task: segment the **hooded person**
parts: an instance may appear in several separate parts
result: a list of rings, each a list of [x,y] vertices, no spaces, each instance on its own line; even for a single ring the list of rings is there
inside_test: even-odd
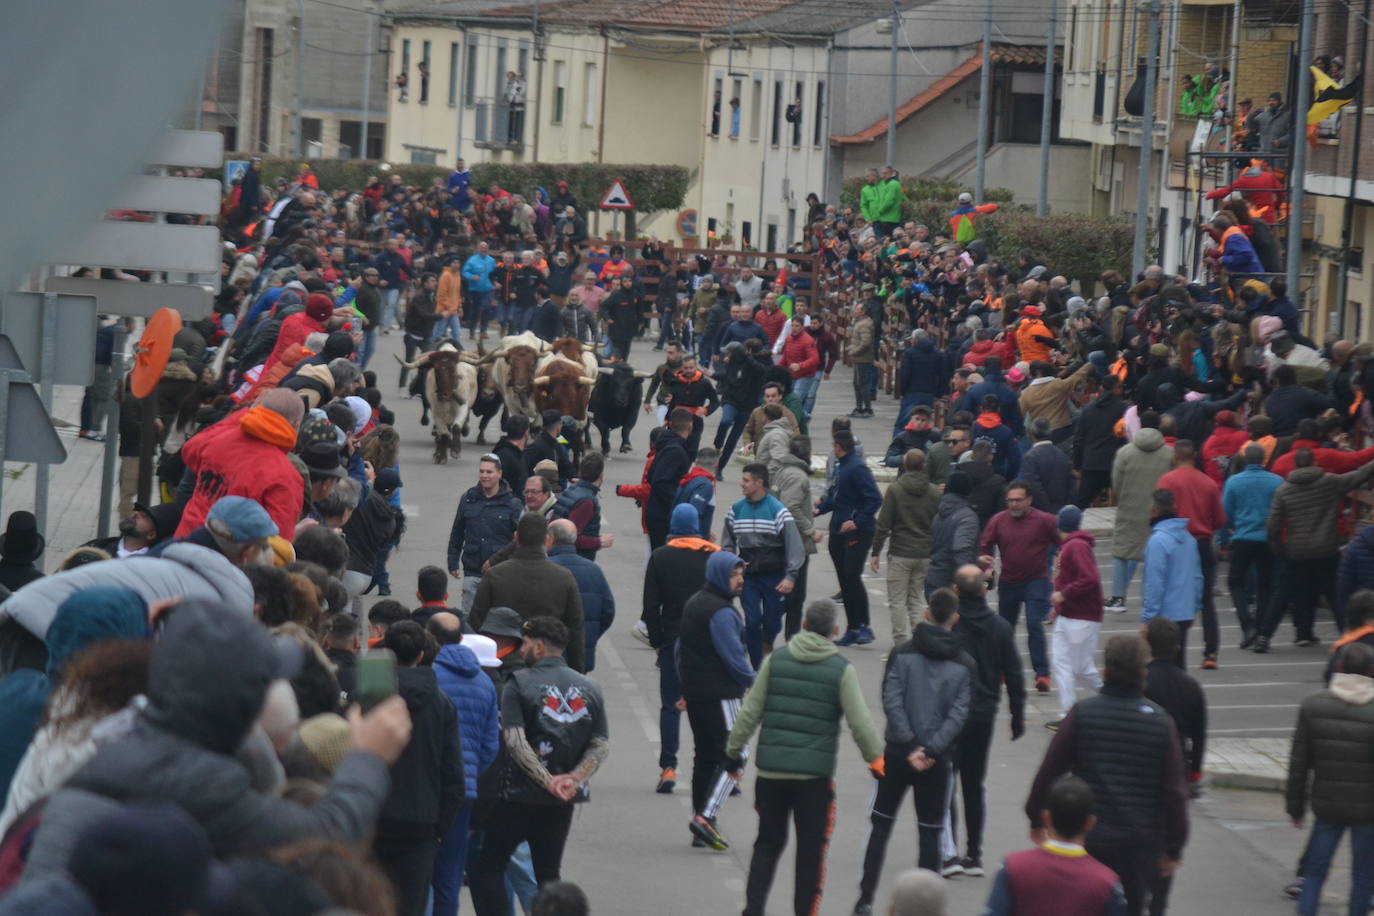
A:
[[[931,527],[931,549],[924,586],[926,597],[937,588],[950,586],[956,569],[968,563],[976,562],[980,527],[978,516],[969,499],[973,489],[973,479],[961,469],[950,473],[944,494],[940,498]]]
[[[1249,440],[1248,432],[1241,425],[1234,411],[1222,410],[1216,414],[1214,431],[1202,444],[1202,462],[1204,472],[1219,485],[1223,484],[1230,471],[1233,460]]]
[[[0,538],[0,587],[15,591],[44,576],[42,572],[35,563],[42,555],[45,549],[45,539],[38,530],[36,518],[31,512],[21,510],[13,513],[8,518],[5,533]]]
[[[39,720],[49,696],[65,665],[72,656],[91,645],[110,639],[141,639],[149,637],[148,607],[140,596],[126,588],[95,586],[73,593],[58,608],[45,636],[48,652],[47,669],[43,672],[27,668],[14,671],[0,681],[0,794],[8,794],[10,783],[38,727]]]
[[[334,304],[328,295],[317,291],[307,297],[303,311],[291,315],[282,321],[275,346],[263,363],[263,374],[270,372],[275,364],[292,345],[304,345],[308,336],[312,333],[326,331],[326,323],[334,311]]]
[[[181,537],[203,524],[214,502],[226,495],[244,496],[258,502],[276,523],[281,537],[291,540],[304,502],[304,482],[287,455],[295,446],[304,411],[300,398],[288,390],[276,389],[265,393],[256,406],[234,414],[190,439],[181,450],[182,459],[196,484],[174,536]]]
[[[388,768],[409,741],[409,717],[400,698],[390,698],[365,716],[352,713],[353,749],[340,762],[322,798],[310,807],[258,791],[251,783],[249,771],[234,755],[253,729],[274,680],[289,677],[302,661],[299,646],[279,644],[250,614],[227,613],[213,602],[190,600],[177,605],[166,616],[161,638],[150,664],[147,704],[126,734],[102,743],[93,759],[48,801],[28,859],[25,881],[71,866],[72,852],[84,830],[103,814],[130,802],[169,802],[181,806],[207,833],[216,858],[250,856],[301,840],[323,836],[358,843],[371,831],[390,785]]]

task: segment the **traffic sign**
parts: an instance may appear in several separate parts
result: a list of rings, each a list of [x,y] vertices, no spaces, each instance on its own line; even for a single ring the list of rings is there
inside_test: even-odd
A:
[[[223,186],[226,190],[233,186],[234,181],[239,178],[248,170],[250,163],[248,160],[226,160],[224,163],[223,174]]]
[[[601,200],[599,207],[603,209],[622,210],[634,210],[634,205],[624,184],[623,179],[617,178],[611,184]]]
[[[197,274],[216,274],[220,267],[220,235],[217,227],[114,221],[103,221],[92,224],[59,240],[48,253],[47,260],[51,263],[136,270],[185,272]]]
[[[213,306],[213,293],[208,287],[196,284],[160,283],[142,283],[125,280],[66,277],[49,277],[44,282],[44,288],[51,292],[95,297],[99,314],[139,317],[149,317],[162,307],[174,308],[187,321],[194,321],[210,314]]]
[[[10,340],[5,335],[0,335],[0,410],[3,410],[4,422],[0,429],[0,457],[7,461],[43,463],[63,463],[67,454],[33,383]]]
[[[684,238],[692,238],[698,236],[698,212],[694,209],[687,209],[680,212],[677,217],[676,224],[678,234]]]
[[[44,293],[10,292],[3,296],[3,307],[0,311],[0,332],[9,338],[20,362],[31,374],[35,381],[49,381],[54,384],[85,386],[92,384],[97,328],[97,310],[95,298],[88,296],[59,295],[55,297],[52,334],[58,345],[53,348],[52,365],[46,365],[43,356]]]

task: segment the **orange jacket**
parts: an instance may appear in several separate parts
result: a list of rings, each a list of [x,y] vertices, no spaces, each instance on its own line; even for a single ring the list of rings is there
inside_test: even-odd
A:
[[[460,272],[445,268],[439,275],[435,301],[435,313],[439,315],[456,314],[461,314],[462,304],[462,282]]]
[[[1015,332],[1016,343],[1022,359],[1029,362],[1038,360],[1049,361],[1051,350],[1050,346],[1037,339],[1037,337],[1055,337],[1040,318],[1022,318]]]

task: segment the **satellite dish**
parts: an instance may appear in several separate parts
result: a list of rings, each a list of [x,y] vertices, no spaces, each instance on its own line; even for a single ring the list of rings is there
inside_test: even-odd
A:
[[[182,319],[176,310],[166,307],[157,310],[147,322],[145,329],[134,349],[135,363],[130,379],[131,393],[138,398],[145,398],[153,392],[166,367],[175,335],[182,329]]]

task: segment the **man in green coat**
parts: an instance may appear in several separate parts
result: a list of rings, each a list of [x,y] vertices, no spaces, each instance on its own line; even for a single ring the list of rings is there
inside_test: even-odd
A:
[[[902,219],[902,204],[905,198],[895,169],[890,166],[885,166],[882,171],[882,179],[876,184],[876,207],[873,220],[875,234],[881,238],[888,238],[900,224]]]
[[[865,174],[865,183],[860,192],[860,213],[865,222],[872,223],[877,219],[878,208],[877,201],[879,173],[876,168],[868,168]]]
[[[736,718],[726,744],[726,767],[737,779],[741,769],[740,756],[756,728],[761,728],[756,757],[759,771],[754,794],[760,823],[750,865],[746,889],[745,916],[762,916],[778,861],[786,844],[788,818],[795,818],[797,829],[794,910],[798,914],[819,912],[828,842],[834,820],[834,785],[840,717],[844,717],[864,759],[877,776],[883,772],[883,745],[865,703],[856,671],[839,653],[831,638],[838,634],[836,605],[826,598],[812,603],[806,608],[801,632],[766,658]]]

